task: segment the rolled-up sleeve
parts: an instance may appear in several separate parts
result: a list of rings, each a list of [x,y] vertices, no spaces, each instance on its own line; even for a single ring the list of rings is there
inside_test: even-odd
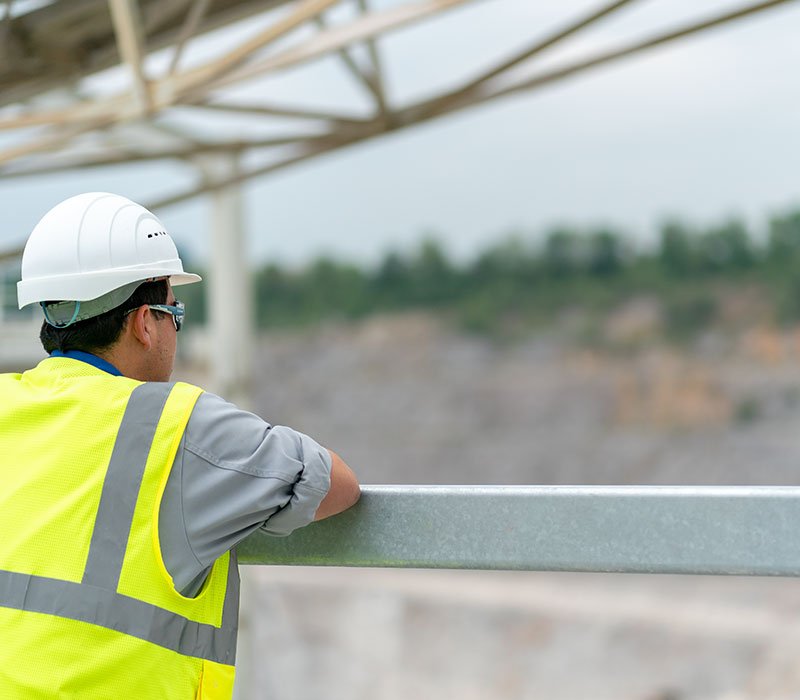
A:
[[[330,485],[331,458],[329,453],[311,438],[306,435],[283,426],[274,426],[269,437],[276,442],[280,441],[283,446],[282,451],[287,461],[291,461],[294,454],[295,478],[292,484],[291,497],[281,508],[265,519],[260,528],[271,535],[288,535],[294,530],[310,523],[313,519],[321,501],[328,492]]]
[[[284,536],[312,521],[330,486],[331,457],[329,452],[310,437],[288,427],[271,425],[252,413],[246,412],[212,394],[205,393],[200,396],[188,424],[165,489],[159,520],[159,530],[165,564],[179,590],[193,586],[216,559],[258,528],[272,535]]]

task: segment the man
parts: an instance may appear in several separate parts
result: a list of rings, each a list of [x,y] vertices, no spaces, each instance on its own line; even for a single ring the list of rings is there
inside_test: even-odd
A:
[[[0,695],[5,699],[67,698],[96,699],[229,698],[232,693],[238,610],[238,575],[233,547],[256,528],[279,536],[350,507],[360,495],[357,479],[342,460],[310,438],[287,427],[274,427],[193,385],[169,382],[184,308],[172,288],[201,278],[185,272],[172,240],[154,214],[127,199],[107,193],[88,193],[63,201],[42,218],[26,244],[18,288],[19,306],[39,302],[45,317],[39,337],[50,356],[30,371],[0,376]]]

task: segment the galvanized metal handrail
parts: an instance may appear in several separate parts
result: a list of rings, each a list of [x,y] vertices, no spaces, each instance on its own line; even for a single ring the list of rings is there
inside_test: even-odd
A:
[[[800,575],[800,487],[746,486],[369,486],[363,488],[361,501],[349,511],[301,529],[283,539],[259,532],[247,538],[238,548],[241,563],[345,566],[703,574]]]

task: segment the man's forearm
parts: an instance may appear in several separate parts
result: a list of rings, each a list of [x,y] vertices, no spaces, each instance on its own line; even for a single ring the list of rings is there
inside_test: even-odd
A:
[[[357,502],[360,496],[360,487],[356,476],[348,466],[335,452],[328,450],[331,456],[332,463],[331,470],[331,481],[328,493],[324,498],[316,512],[314,520],[321,520],[346,510]]]

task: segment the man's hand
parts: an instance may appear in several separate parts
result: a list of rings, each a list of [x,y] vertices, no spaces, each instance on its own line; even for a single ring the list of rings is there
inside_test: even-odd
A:
[[[333,451],[329,450],[332,461],[330,489],[320,504],[313,520],[321,520],[339,513],[347,509],[356,503],[360,496],[360,488],[357,478],[345,462]]]

